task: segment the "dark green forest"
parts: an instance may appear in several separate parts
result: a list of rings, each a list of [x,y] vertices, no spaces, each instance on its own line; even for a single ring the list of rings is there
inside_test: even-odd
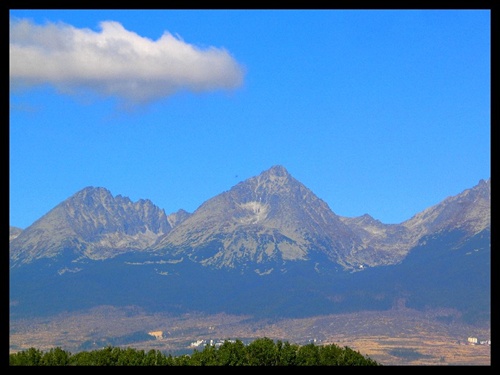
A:
[[[142,350],[109,346],[99,350],[85,351],[74,354],[57,347],[44,352],[34,347],[9,355],[9,366],[382,366],[375,361],[346,346],[342,348],[335,344],[319,345],[312,343],[305,345],[292,344],[286,341],[275,340],[265,337],[254,340],[246,346],[241,340],[226,340],[219,346],[207,345],[201,350],[195,349],[192,354],[186,354],[177,356],[167,355],[158,350],[152,349],[146,352]]]

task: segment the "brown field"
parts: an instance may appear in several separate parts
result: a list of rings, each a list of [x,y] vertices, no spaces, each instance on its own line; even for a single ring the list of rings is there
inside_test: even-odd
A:
[[[147,350],[154,349],[175,355],[181,352],[189,353],[195,348],[189,345],[198,340],[210,340],[241,339],[245,344],[257,338],[267,337],[277,340],[300,344],[314,342],[319,345],[333,343],[342,347],[346,346],[384,365],[412,366],[419,365],[444,365],[491,366],[491,347],[487,345],[473,345],[468,343],[468,337],[475,337],[479,340],[490,340],[490,327],[473,327],[459,323],[456,312],[443,310],[428,312],[419,312],[405,308],[380,312],[365,312],[298,319],[274,320],[255,320],[250,317],[221,314],[211,315],[193,313],[176,316],[165,314],[146,314],[142,309],[135,307],[119,308],[104,306],[87,311],[31,320],[10,320],[10,353],[34,347],[44,351],[56,347],[60,347],[73,353],[78,352],[80,343],[125,336],[135,332],[145,332],[162,331],[163,336],[155,340],[129,343],[121,346]]]

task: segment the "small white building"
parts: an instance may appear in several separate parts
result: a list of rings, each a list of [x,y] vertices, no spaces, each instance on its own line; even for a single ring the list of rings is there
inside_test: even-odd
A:
[[[193,347],[198,347],[206,341],[204,340],[198,340],[196,341],[191,343],[190,346]]]

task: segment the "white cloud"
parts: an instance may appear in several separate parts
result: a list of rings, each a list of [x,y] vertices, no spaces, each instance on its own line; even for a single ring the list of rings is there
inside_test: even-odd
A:
[[[233,89],[241,85],[244,73],[243,69],[225,49],[212,47],[203,49],[187,43],[166,32],[156,41],[146,38],[127,30],[118,22],[108,21],[100,23],[101,32],[96,32],[89,29],[79,29],[69,25],[60,23],[56,24],[36,25],[27,20],[19,20],[10,22],[10,82],[12,88],[29,87],[41,84],[50,84],[63,92],[78,92],[82,89],[94,91],[100,94],[114,96],[134,104],[148,102],[171,95],[180,90],[199,92],[223,89]]]

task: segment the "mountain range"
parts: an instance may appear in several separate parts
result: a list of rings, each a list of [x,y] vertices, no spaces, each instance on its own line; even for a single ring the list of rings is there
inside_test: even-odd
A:
[[[490,266],[491,198],[490,179],[480,180],[478,184],[429,208],[398,224],[384,224],[367,214],[352,218],[336,215],[328,205],[281,166],[277,165],[204,202],[192,214],[183,210],[168,214],[148,200],[133,201],[120,195],[114,197],[104,187],[87,187],[62,202],[25,229],[10,227],[10,312],[12,317],[42,315],[103,305],[139,305],[152,311],[196,311],[240,313],[271,317],[284,316],[305,316],[348,311],[388,309],[399,303],[417,309],[446,307],[458,310],[463,319],[474,322],[489,321],[490,301]]]

